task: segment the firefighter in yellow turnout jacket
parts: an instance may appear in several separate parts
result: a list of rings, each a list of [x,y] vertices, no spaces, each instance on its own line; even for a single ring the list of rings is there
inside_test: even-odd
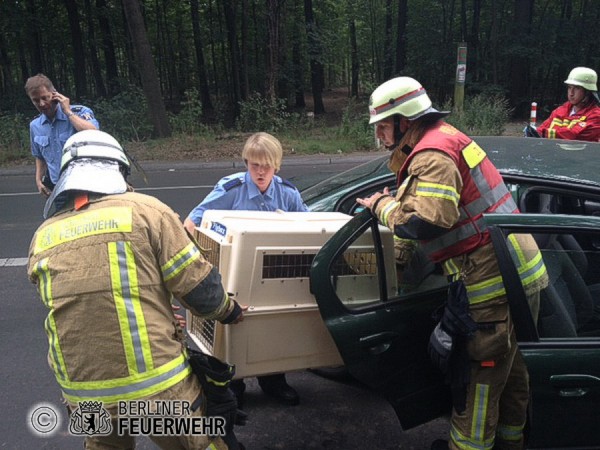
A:
[[[128,171],[129,163],[118,142],[108,134],[94,130],[76,133],[65,144],[60,178],[46,206],[45,214],[52,210],[57,196],[66,196],[66,205],[39,227],[30,245],[28,272],[49,312],[44,326],[49,340],[48,361],[72,412],[84,401],[101,401],[113,420],[112,435],[86,437],[86,449],[134,448],[134,438],[128,435],[118,436],[116,428],[117,401],[162,400],[194,403],[202,393],[197,377],[193,376],[183,343],[183,333],[172,311],[171,300],[174,296],[194,314],[234,324],[243,319],[243,309],[224,292],[218,272],[204,258],[185,232],[178,217],[172,210],[155,198],[127,191],[124,172]],[[228,448],[220,437],[191,436],[151,437],[162,449],[183,449]],[[201,416],[204,409],[200,406],[191,416]]]
[[[528,400],[528,372],[517,346],[505,291],[490,236],[482,219],[483,213],[518,213],[517,207],[497,170],[480,147],[468,137],[441,119],[448,114],[434,109],[423,87],[413,78],[399,77],[384,83],[373,92],[370,103],[371,124],[376,124],[377,135],[387,147],[393,149],[389,167],[398,174],[398,192],[394,198],[386,191],[357,201],[370,209],[380,222],[393,230],[400,244],[418,240],[422,249],[433,262],[441,263],[446,274],[454,279],[461,279],[466,287],[470,316],[477,324],[484,324],[467,343],[467,372],[470,376],[463,410],[453,409],[449,447],[438,442],[433,448],[468,449],[519,449],[523,447],[523,436]],[[547,274],[538,248],[531,235],[514,235],[509,239],[510,249],[534,314],[539,302],[539,292],[547,283]]]

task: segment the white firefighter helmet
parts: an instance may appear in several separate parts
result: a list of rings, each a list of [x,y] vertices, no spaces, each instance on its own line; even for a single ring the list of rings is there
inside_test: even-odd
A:
[[[584,67],[577,67],[572,69],[567,79],[563,83],[570,85],[580,86],[589,91],[597,92],[597,73],[592,69]]]
[[[107,133],[97,130],[84,130],[73,135],[65,143],[61,160],[61,169],[59,178],[44,208],[44,217],[47,218],[50,211],[55,204],[58,196],[69,191],[79,191],[102,194],[119,194],[127,191],[126,175],[129,173],[130,163],[124,151],[118,141]]]
[[[373,124],[396,114],[400,115],[410,120],[414,120],[429,114],[434,114],[439,118],[444,117],[449,112],[441,112],[432,107],[432,102],[421,84],[415,79],[408,77],[398,77],[389,80],[380,85],[372,94],[370,98],[369,105],[370,119],[369,124]]]

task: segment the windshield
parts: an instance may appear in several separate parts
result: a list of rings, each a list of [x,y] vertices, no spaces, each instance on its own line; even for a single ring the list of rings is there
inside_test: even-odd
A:
[[[355,186],[364,180],[374,179],[379,176],[391,174],[386,164],[389,158],[387,155],[373,160],[321,181],[313,186],[302,190],[302,197],[306,203],[312,203],[325,194],[331,195],[338,191],[351,186]]]

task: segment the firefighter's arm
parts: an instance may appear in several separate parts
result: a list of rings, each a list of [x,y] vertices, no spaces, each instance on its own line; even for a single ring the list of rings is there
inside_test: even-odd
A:
[[[382,195],[372,203],[372,211],[377,216],[381,223],[393,230],[397,236],[407,239],[432,239],[444,233],[458,221],[459,215],[458,205],[462,188],[462,179],[457,167],[450,157],[438,151],[431,150],[420,153],[413,160],[409,169],[409,176],[400,187],[396,198],[389,196]]]
[[[195,287],[189,292],[180,298],[182,304],[192,312],[192,314],[200,316],[206,319],[214,319],[219,321],[224,324],[234,324],[243,320],[243,312],[248,307],[242,307],[224,291],[221,281],[221,277],[216,268],[212,267],[205,278]]]
[[[154,240],[153,245],[157,253],[164,286],[175,298],[179,299],[182,305],[196,315],[209,319],[214,319],[226,324],[240,322],[243,318],[243,312],[245,308],[241,306],[226,293],[221,282],[221,277],[217,269],[210,264],[202,255],[200,250],[195,242],[189,238],[178,217],[171,209],[162,212],[162,219],[159,233],[152,233]]]

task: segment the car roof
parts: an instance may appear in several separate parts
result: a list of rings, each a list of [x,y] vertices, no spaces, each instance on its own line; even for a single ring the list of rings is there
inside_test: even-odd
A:
[[[504,174],[519,175],[538,179],[557,180],[573,183],[600,186],[600,159],[600,143],[592,142],[501,136],[479,136],[473,138],[486,152],[491,161]],[[387,166],[389,154],[373,160],[324,180],[301,192],[306,203],[311,205],[331,196],[340,196],[365,184],[394,177]]]

